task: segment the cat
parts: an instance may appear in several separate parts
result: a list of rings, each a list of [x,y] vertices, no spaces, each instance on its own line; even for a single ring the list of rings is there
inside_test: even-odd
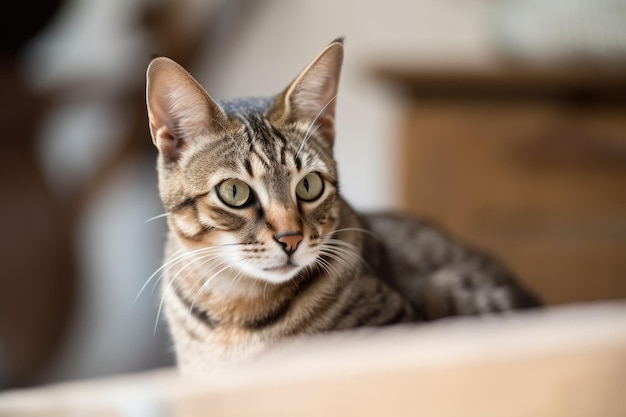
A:
[[[333,147],[335,136],[335,106],[343,55],[343,38],[329,44],[279,95],[269,98],[240,99],[218,102],[212,99],[191,75],[174,61],[164,57],[155,58],[147,69],[147,107],[151,137],[158,150],[159,191],[166,212],[169,231],[162,270],[162,301],[181,371],[188,374],[204,373],[219,365],[237,363],[253,358],[280,343],[306,335],[365,326],[380,326],[436,319],[450,316],[494,313],[540,305],[536,297],[522,287],[502,265],[488,257],[453,241],[443,232],[425,222],[398,215],[358,215],[341,196]]]

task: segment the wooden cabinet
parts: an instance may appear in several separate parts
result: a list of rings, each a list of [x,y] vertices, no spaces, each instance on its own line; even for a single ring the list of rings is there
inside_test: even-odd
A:
[[[385,69],[379,75],[396,83],[408,95],[399,160],[403,197],[402,210],[432,219],[466,241],[486,249],[503,260],[550,304],[626,297],[626,75],[552,72],[470,71],[441,72],[437,71]]]

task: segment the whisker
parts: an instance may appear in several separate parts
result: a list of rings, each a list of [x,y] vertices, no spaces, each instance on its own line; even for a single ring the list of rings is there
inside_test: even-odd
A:
[[[198,298],[205,290],[205,284],[207,283],[203,283],[198,289],[191,303],[188,317],[190,316],[192,312],[196,302]],[[207,270],[200,278],[195,281],[194,286],[198,284],[199,282],[203,281],[205,277],[209,272]],[[220,262],[216,265],[219,266],[224,264],[224,262]]]
[[[333,267],[331,263],[326,260],[324,260],[325,264],[327,265],[327,269],[329,274],[329,276],[335,283],[340,279],[339,274],[339,272],[338,268]]]
[[[307,131],[303,140],[302,141],[300,146],[296,155],[297,159],[298,155],[304,146],[304,145],[308,139],[322,126],[319,124],[312,125],[314,124],[312,124]],[[312,131],[311,127],[313,127]]]
[[[208,285],[212,279],[213,279],[221,273],[227,269],[230,268],[234,267],[234,265],[230,264],[225,267],[221,269],[215,273],[207,280],[203,283],[202,288],[204,291]],[[223,262],[219,264],[223,264],[225,262]]]
[[[205,255],[207,256],[200,257],[189,263],[179,270],[170,281],[163,292],[162,296],[157,313],[154,330],[154,334],[156,335],[156,331],[158,326],[159,320],[164,303],[170,289],[172,285],[178,278],[185,268],[194,262],[196,262],[201,259],[206,258],[210,258],[213,256],[212,260],[216,257],[212,255]],[[184,280],[180,280],[180,282],[175,286],[174,292],[177,290]],[[204,263],[209,261],[205,261]]]
[[[331,247],[334,249],[342,251],[351,253],[360,258],[360,256],[355,245],[349,242],[343,241],[338,239],[326,238],[325,237],[324,242],[325,247]]]
[[[354,263],[364,262],[361,257],[352,244],[334,239],[326,238],[324,240],[324,244],[320,252],[321,253],[337,261],[350,271],[355,269],[358,267]],[[334,245],[329,245],[328,242],[334,243]]]
[[[232,243],[228,243],[217,245],[220,247],[235,246],[239,246],[253,244],[258,243],[256,242],[234,242]]]
[[[160,218],[166,217],[171,213],[167,212],[152,217],[144,221],[144,223],[147,223]]]
[[[351,265],[348,263],[342,258],[333,252],[324,250],[323,249],[320,253],[334,260],[339,263],[347,269],[349,270],[352,269]]]
[[[206,251],[214,248],[203,248],[188,252],[181,255],[174,256],[161,266],[148,278],[139,291],[137,295],[134,299],[132,303],[134,304],[151,281],[159,272],[165,271],[166,268],[172,266],[188,257],[199,252]],[[180,250],[176,251],[173,255],[185,250],[185,248],[181,248]]]
[[[320,115],[321,115],[328,106],[329,105],[336,99],[337,95],[335,95],[325,104],[315,117],[309,126],[309,127],[305,135],[303,140],[300,145],[297,152],[296,151],[295,159],[297,159],[304,146],[305,142],[307,141],[310,136],[311,133],[312,135],[311,129],[315,124]]]
[[[359,232],[370,235],[380,241],[382,241],[382,240],[379,235],[370,230],[362,228],[356,228],[352,227],[354,228],[345,228],[337,229],[333,232],[330,234],[333,235],[337,233],[349,231]]]
[[[184,259],[188,254],[185,254],[180,256],[172,256],[172,258],[162,265],[155,271],[148,278],[141,288],[133,301],[133,304],[137,302],[137,301],[152,279],[160,272],[165,270],[170,264],[178,262],[180,259]],[[181,248],[172,254],[175,255],[185,250],[185,248]]]
[[[324,259],[320,257],[316,259],[315,266],[322,269],[322,271],[328,275],[332,281],[335,281],[336,277],[334,275],[330,265],[329,262]]]
[[[185,269],[190,266],[192,266],[193,270],[197,272],[197,268],[214,259],[218,257],[219,253],[217,254],[208,250],[207,253],[199,257],[195,257],[198,255],[194,255],[178,260],[175,264],[177,264],[189,258],[194,258],[190,262],[181,267],[179,272]],[[163,278],[165,271],[159,276],[155,282],[151,291],[151,295],[153,295],[161,279]],[[199,265],[195,265],[196,261],[197,262],[201,260],[203,260]],[[171,268],[175,267],[173,263],[170,267]]]
[[[342,255],[349,259],[348,260],[352,262],[359,262],[362,266],[371,270],[371,266],[361,255],[354,244],[342,240],[329,237],[324,237],[322,240],[325,249],[335,251],[337,255]],[[365,231],[365,229],[358,229],[358,231]]]

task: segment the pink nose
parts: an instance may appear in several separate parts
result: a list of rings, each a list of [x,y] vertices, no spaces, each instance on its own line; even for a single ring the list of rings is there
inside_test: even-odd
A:
[[[299,244],[303,239],[302,233],[298,232],[292,232],[288,233],[281,233],[275,236],[274,238],[282,247],[285,252],[289,255],[295,252]]]

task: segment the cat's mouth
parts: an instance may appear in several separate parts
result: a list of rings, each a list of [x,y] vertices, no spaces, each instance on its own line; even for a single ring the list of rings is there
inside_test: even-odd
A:
[[[291,272],[298,267],[297,265],[290,261],[289,261],[282,265],[280,265],[275,267],[263,268],[263,271],[278,273],[289,273]]]

